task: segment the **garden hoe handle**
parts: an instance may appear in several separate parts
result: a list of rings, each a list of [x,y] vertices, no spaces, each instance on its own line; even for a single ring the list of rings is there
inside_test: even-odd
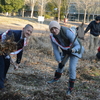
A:
[[[63,67],[65,64],[66,60],[69,56],[67,53],[64,58],[61,63],[62,63]],[[74,44],[74,43],[78,36],[78,34],[77,34],[74,39],[70,48],[69,49],[71,50]]]

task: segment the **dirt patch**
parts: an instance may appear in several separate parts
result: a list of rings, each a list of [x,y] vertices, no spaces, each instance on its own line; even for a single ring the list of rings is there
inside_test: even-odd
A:
[[[71,97],[67,97],[66,95],[66,91],[68,87],[68,63],[67,63],[63,74],[59,82],[52,84],[47,84],[47,81],[51,80],[54,76],[54,73],[57,67],[57,63],[54,58],[51,45],[49,38],[49,33],[47,27],[49,26],[47,25],[42,26],[42,28],[37,27],[38,23],[34,22],[31,22],[30,19],[26,22],[22,20],[20,20],[20,22],[19,24],[19,20],[10,23],[10,20],[9,22],[10,24],[5,25],[6,21],[4,23],[4,27],[2,22],[2,27],[1,31],[11,27],[15,29],[20,29],[28,22],[33,24],[35,28],[35,30],[31,38],[30,39],[30,45],[26,47],[24,52],[22,61],[19,69],[15,71],[13,66],[11,64],[9,71],[7,75],[8,81],[5,85],[6,87],[6,92],[4,93],[0,93],[0,100],[100,100],[100,89],[99,91],[100,85],[100,61],[98,61],[95,59],[95,55],[96,54],[92,55],[88,52],[85,52],[84,56],[81,60],[80,58],[77,69],[77,78],[75,83],[75,87]],[[84,41],[82,42],[86,50],[88,50],[89,37],[88,35],[84,38],[88,41]],[[9,25],[11,25],[11,23],[17,23],[13,27]],[[13,60],[15,60],[15,57],[17,56],[12,56]]]

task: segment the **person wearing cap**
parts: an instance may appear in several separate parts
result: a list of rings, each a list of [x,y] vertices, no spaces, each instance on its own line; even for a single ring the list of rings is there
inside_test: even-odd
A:
[[[69,85],[68,89],[66,93],[66,95],[70,95],[74,86],[74,83],[76,79],[76,68],[78,61],[78,59],[82,57],[82,54],[84,50],[83,46],[81,47],[77,39],[75,41],[72,49],[71,50],[69,49],[71,45],[75,38],[75,35],[73,31],[69,28],[63,26],[59,26],[61,25],[56,21],[51,21],[49,25],[50,35],[51,43],[52,45],[55,58],[58,63],[58,67],[56,71],[55,72],[54,78],[51,80],[46,82],[49,84],[55,82],[57,82],[60,78],[63,72],[64,68],[65,65],[63,65],[63,67],[61,62],[67,53],[68,57],[66,60],[66,63],[69,59],[70,60],[69,63]],[[65,38],[61,35],[64,34],[64,36],[67,38]]]
[[[84,32],[86,34],[90,29],[90,39],[89,50],[93,51],[97,50],[98,42],[99,42],[100,28],[100,16],[98,16],[94,19],[96,20],[91,21],[87,27]]]

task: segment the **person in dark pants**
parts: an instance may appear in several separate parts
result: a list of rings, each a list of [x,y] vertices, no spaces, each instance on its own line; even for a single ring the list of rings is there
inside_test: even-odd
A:
[[[19,66],[20,63],[22,58],[23,51],[23,47],[26,46],[27,41],[30,35],[32,34],[33,30],[33,26],[29,24],[28,24],[22,29],[24,30],[7,30],[6,32],[2,33],[0,37],[3,42],[5,40],[7,35],[10,36],[13,34],[14,36],[14,40],[17,44],[17,51],[10,53],[13,54],[17,54],[17,58],[15,64],[17,66]],[[10,56],[5,53],[2,55],[0,55],[0,91],[3,91],[5,87],[4,84],[4,83],[6,79],[6,75],[8,71],[10,64]]]
[[[69,65],[69,84],[68,89],[66,93],[66,95],[70,95],[74,87],[74,83],[76,79],[76,68],[78,61],[79,58],[81,58],[84,50],[84,47],[80,45],[79,41],[76,39],[75,41],[72,49],[70,49],[70,47],[72,44],[75,38],[75,35],[69,28],[61,26],[60,25],[59,23],[55,21],[51,21],[49,25],[49,27],[51,34],[50,32],[51,43],[52,45],[55,58],[58,63],[58,66],[56,72],[55,70],[54,78],[51,80],[46,82],[49,84],[54,83],[52,82],[57,82],[60,78],[62,74],[64,69],[64,65],[61,64],[63,63],[61,63],[65,56],[68,55],[67,59],[66,57],[66,63],[69,59],[70,60]]]
[[[100,30],[100,16],[98,16],[94,19],[96,20],[91,21],[87,27],[84,32],[86,34],[90,29],[90,39],[89,50],[93,51],[97,50],[99,40]]]

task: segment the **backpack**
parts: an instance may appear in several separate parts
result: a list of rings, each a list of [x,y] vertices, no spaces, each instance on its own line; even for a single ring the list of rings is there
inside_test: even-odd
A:
[[[69,43],[70,45],[70,41],[66,36],[66,29],[71,30],[69,28],[62,26],[61,27],[60,34],[63,39],[65,45],[67,43],[68,44]],[[78,51],[79,55],[81,53],[82,45],[79,38],[77,36],[77,39],[80,45],[80,49]]]

